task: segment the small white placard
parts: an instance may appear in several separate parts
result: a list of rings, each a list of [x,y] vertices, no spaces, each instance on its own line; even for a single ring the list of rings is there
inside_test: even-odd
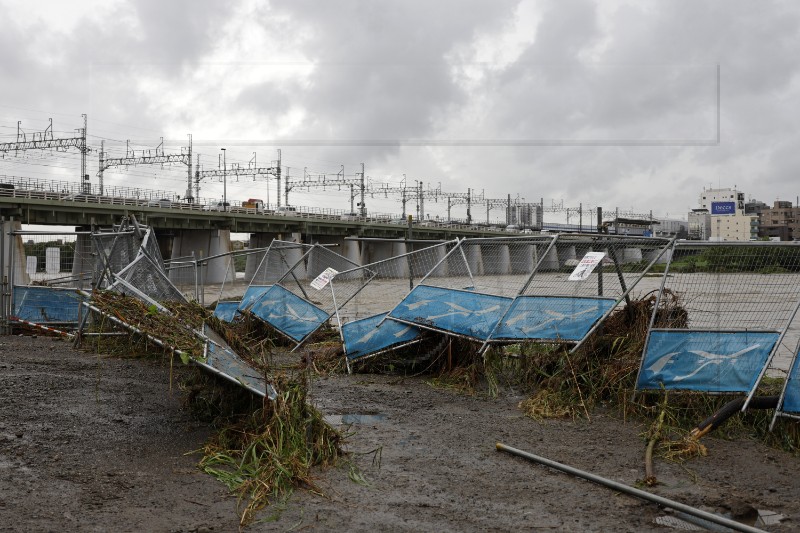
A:
[[[575,269],[571,274],[568,279],[572,281],[581,281],[587,279],[596,267],[602,261],[605,256],[605,252],[588,252],[581,260]]]
[[[320,274],[310,283],[311,287],[317,290],[321,290],[323,288],[329,283],[333,276],[339,272],[331,267],[327,268]]]
[[[60,248],[56,247],[49,247],[45,249],[46,269],[47,274],[58,274],[60,271]]]
[[[26,256],[26,273],[30,276],[36,274],[37,268],[37,256]]]

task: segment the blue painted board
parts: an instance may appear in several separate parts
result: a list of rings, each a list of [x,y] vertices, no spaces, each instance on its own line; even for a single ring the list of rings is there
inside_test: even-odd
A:
[[[349,322],[342,326],[342,333],[346,356],[351,361],[392,347],[401,344],[405,344],[414,340],[420,336],[420,330],[413,326],[389,320],[385,321],[379,326],[380,321],[385,317],[386,312],[370,317]]]
[[[422,285],[418,285],[389,313],[390,317],[435,329],[481,340],[487,339],[512,302],[511,298],[480,293]]]
[[[576,342],[582,340],[594,324],[608,311],[614,307],[615,300],[603,298],[554,297],[544,296],[520,296],[515,299],[508,312],[491,339],[534,339],[572,341]]]
[[[717,332],[682,330],[652,330],[643,359],[637,389],[661,389],[662,385],[665,389],[716,392],[748,392],[752,389],[772,350],[779,337],[778,332]]]
[[[329,314],[318,307],[279,285],[274,285],[257,299],[250,309],[251,313],[299,343],[308,335],[314,331],[329,318]]]

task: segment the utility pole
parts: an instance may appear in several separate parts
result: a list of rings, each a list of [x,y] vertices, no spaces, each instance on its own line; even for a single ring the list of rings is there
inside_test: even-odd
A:
[[[200,155],[197,153],[195,176],[196,198],[199,199],[200,193],[200,182],[203,178],[214,177],[226,179],[228,174],[235,176],[237,182],[242,177],[251,177],[255,181],[261,176],[266,176],[266,180],[271,175],[279,179],[280,173],[280,149],[278,155],[277,166],[265,167],[259,167],[257,161],[255,153],[247,168],[242,167],[237,164],[228,169],[227,167],[223,170],[219,164],[218,169],[206,170],[201,170],[200,161]],[[280,205],[280,194],[278,194],[277,204]]]
[[[366,217],[367,213],[365,202],[365,166],[363,162],[361,163],[360,186],[360,197],[359,212],[361,217]]]
[[[129,139],[126,143],[126,153],[125,157],[119,158],[108,158],[104,148],[104,143],[101,141],[98,176],[100,191],[103,195],[104,171],[111,167],[132,166],[140,164],[162,164],[181,163],[187,165],[188,173],[187,201],[191,203],[193,199],[191,196],[191,180],[192,172],[191,149],[191,135],[189,135],[189,145],[188,149],[181,148],[181,154],[165,154],[163,147],[163,136],[159,145],[153,150],[149,149],[141,151],[141,155],[137,155],[135,150],[131,150]]]
[[[82,114],[84,121],[84,126],[81,135],[84,140],[80,148],[81,156],[81,177],[83,184],[83,192],[88,195],[91,191],[91,187],[88,174],[86,171],[87,166],[86,163],[86,158],[88,151],[86,142],[87,134],[88,119],[86,114]],[[99,192],[102,196],[102,191]]]
[[[423,220],[425,216],[424,213],[424,201],[423,186],[423,182],[419,180],[419,191],[418,195],[419,205],[419,220]]]
[[[223,211],[227,211],[227,177],[226,154],[226,148],[221,148],[223,159]]]
[[[78,149],[81,154],[81,170],[80,183],[84,193],[90,192],[88,178],[86,174],[86,163],[85,156],[90,150],[87,144],[86,129],[88,115],[82,114],[84,121],[84,128],[79,130],[78,137],[62,138],[54,138],[53,134],[52,117],[49,121],[49,126],[42,132],[36,132],[32,134],[32,139],[28,140],[27,135],[21,129],[21,121],[19,121],[16,142],[0,143],[0,153],[13,151],[17,156],[19,151],[51,149],[62,150],[72,147]]]

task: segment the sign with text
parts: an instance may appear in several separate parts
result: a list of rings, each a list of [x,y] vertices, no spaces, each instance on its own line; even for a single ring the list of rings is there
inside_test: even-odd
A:
[[[734,215],[736,212],[736,203],[732,201],[728,201],[724,202],[711,202],[711,215]]]
[[[320,274],[310,283],[311,287],[317,290],[320,290],[326,286],[330,281],[330,280],[339,272],[331,267],[327,268]]]
[[[605,256],[605,252],[588,252],[581,260],[569,277],[569,281],[581,281],[587,279],[596,267],[602,261]]]

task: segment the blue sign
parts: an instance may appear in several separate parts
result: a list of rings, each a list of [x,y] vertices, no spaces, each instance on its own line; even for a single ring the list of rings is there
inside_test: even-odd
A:
[[[342,332],[347,359],[352,360],[378,352],[400,344],[406,344],[418,338],[420,334],[419,329],[410,325],[388,320],[377,326],[385,316],[385,313],[347,323],[342,326]]]
[[[274,285],[258,298],[251,308],[252,314],[299,343],[307,336],[317,329],[329,318],[329,314],[279,285]]]
[[[506,316],[492,337],[494,339],[531,339],[579,341],[585,336],[597,320],[614,307],[615,300],[599,298],[555,297],[521,296],[514,301]]]
[[[736,203],[732,201],[727,202],[711,202],[711,215],[734,215],[736,212]]]
[[[637,389],[665,389],[713,392],[750,392],[780,335],[776,332],[720,332],[677,330],[652,330],[642,363]]]
[[[234,319],[238,310],[239,302],[235,301],[232,302],[228,301],[217,302],[213,315],[223,321],[228,322],[232,322]]]
[[[427,327],[466,336],[480,340],[486,340],[512,303],[511,298],[459,290],[422,285],[417,285],[395,309],[390,312],[389,317]]]
[[[784,412],[796,414],[800,413],[800,357],[795,356],[785,389],[785,394],[781,408],[781,411]]]
[[[271,288],[271,285],[262,286],[256,285],[250,285],[247,289],[238,307],[238,310],[249,310],[249,307],[253,305],[261,296]]]
[[[41,324],[72,323],[77,323],[79,318],[79,307],[82,299],[74,289],[64,289],[39,286],[18,286],[13,288],[12,314],[17,318]]]

